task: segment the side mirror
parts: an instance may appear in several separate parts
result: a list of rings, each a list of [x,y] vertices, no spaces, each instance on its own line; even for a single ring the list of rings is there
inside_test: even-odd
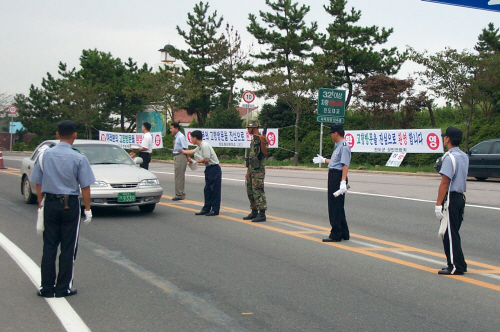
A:
[[[136,157],[132,160],[134,161],[136,165],[139,165],[143,163],[143,159],[140,157]]]
[[[468,149],[464,151],[466,152],[465,153],[469,156],[473,155],[472,154],[470,150]]]

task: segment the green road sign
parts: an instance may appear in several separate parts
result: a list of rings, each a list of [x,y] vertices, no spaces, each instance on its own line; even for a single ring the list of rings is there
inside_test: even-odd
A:
[[[324,116],[317,116],[317,122],[335,123],[340,124],[344,124],[345,120],[344,117],[340,117]]]
[[[317,110],[318,112],[318,116],[322,116],[345,117],[345,102],[346,90],[339,90],[323,88],[319,88],[318,99],[318,106]]]

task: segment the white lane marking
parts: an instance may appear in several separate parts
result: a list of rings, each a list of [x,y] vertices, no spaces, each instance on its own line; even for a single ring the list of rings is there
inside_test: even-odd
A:
[[[312,232],[316,231],[312,229],[299,226],[284,222],[276,221],[271,221],[269,222],[280,224],[289,227],[299,229],[306,231],[314,231]]]
[[[358,192],[349,191],[348,193],[351,194],[377,197],[397,199],[413,201],[429,203],[435,203],[435,200],[429,200],[412,198],[396,196],[378,194]],[[296,188],[317,190],[320,191],[327,191],[326,188],[290,184],[269,182],[266,181],[265,185],[270,185],[290,187]],[[500,211],[500,208],[496,207],[482,206],[480,205],[466,204],[467,207],[495,210]],[[240,179],[224,178],[221,179],[228,181],[244,182],[244,179]],[[163,172],[153,171],[153,173],[172,175],[175,174],[172,172]],[[204,178],[204,176],[196,175],[186,174],[186,176]]]
[[[65,298],[45,298],[45,299],[52,309],[55,314],[62,324],[66,331],[71,332],[87,332],[91,330],[88,327],[70,305]],[[10,240],[1,233],[0,234],[0,245],[12,258],[29,278],[37,289],[41,283],[40,269],[35,262]]]

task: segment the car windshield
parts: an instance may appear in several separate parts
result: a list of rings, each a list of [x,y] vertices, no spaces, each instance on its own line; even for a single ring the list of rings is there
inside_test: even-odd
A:
[[[91,165],[106,164],[121,164],[134,165],[133,161],[130,157],[121,147],[112,145],[97,144],[95,145],[76,145],[73,147],[79,151],[87,157]]]

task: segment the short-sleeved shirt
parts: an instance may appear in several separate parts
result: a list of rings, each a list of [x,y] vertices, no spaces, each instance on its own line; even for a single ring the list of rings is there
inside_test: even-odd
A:
[[[142,152],[144,152],[152,154],[153,142],[152,134],[149,132],[144,134],[142,142],[141,147],[148,149],[147,150]]]
[[[175,136],[174,143],[174,150],[173,154],[176,155],[180,154],[179,153],[178,150],[183,150],[188,148],[188,143],[186,138],[184,134],[180,131],[179,130]]]
[[[38,159],[35,163],[33,171],[29,180],[42,186],[42,193],[47,193],[59,195],[80,195],[80,188],[86,188],[96,181],[88,159],[83,155],[72,149],[71,145],[67,143],[61,142],[55,146],[45,151],[43,155],[43,172]]]
[[[462,193],[466,193],[466,184],[467,176],[468,172],[469,160],[468,156],[457,147],[454,147],[448,151],[455,157],[456,165],[455,175],[453,172],[453,165],[450,157],[446,155],[442,162],[441,170],[438,172],[442,175],[447,176],[451,180],[451,184],[450,191],[455,192]]]
[[[332,153],[330,162],[327,168],[337,170],[342,170],[344,165],[349,166],[351,159],[351,150],[349,145],[346,140],[343,139],[335,145],[333,153]]]
[[[203,159],[207,158],[210,160],[209,161],[206,166],[210,166],[214,165],[219,164],[219,161],[217,156],[214,150],[210,144],[204,141],[203,140],[199,147],[195,148],[195,153],[199,154],[202,158]]]

